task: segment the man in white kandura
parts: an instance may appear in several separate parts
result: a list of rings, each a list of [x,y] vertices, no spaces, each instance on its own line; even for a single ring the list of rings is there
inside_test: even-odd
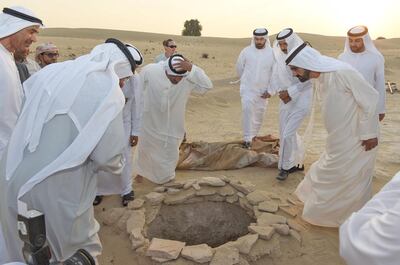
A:
[[[348,265],[395,265],[399,264],[400,256],[400,239],[399,235],[400,213],[400,172],[398,172],[389,183],[384,186],[381,191],[374,196],[362,209],[352,214],[340,228],[340,254],[344,259]]]
[[[268,37],[268,31],[264,28],[258,28],[253,31],[253,34],[251,44],[242,50],[238,58],[236,65],[237,72],[240,78],[240,92],[242,108],[242,124],[244,143],[244,147],[250,149],[252,140],[259,132],[264,118],[264,114],[267,107],[267,102],[266,98],[271,96],[266,92],[270,84],[274,62],[274,58]]]
[[[143,96],[143,111],[140,130],[140,139],[134,155],[134,170],[137,170],[138,178],[144,177],[157,184],[162,184],[172,180],[175,176],[175,171],[179,157],[179,147],[183,139],[185,130],[184,127],[186,105],[189,97],[192,91],[204,93],[212,88],[212,83],[203,70],[186,59],[182,55],[176,54],[163,63],[151,64],[144,67],[140,73],[140,78]]]
[[[10,8],[4,8],[2,13],[0,13],[0,104],[0,161],[5,151],[9,139],[14,128],[21,110],[24,98],[24,94],[16,64],[13,54],[17,52],[28,53],[30,45],[36,41],[36,36],[41,25],[42,27],[42,21],[36,17],[32,11],[23,7],[12,7]],[[5,263],[8,255],[2,233],[0,220],[0,264]]]
[[[59,262],[71,257],[78,249],[85,249],[94,257],[101,254],[101,245],[98,235],[99,225],[94,218],[92,203],[97,192],[97,179],[95,173],[99,170],[105,170],[119,175],[123,167],[122,153],[126,144],[122,118],[122,109],[125,101],[121,89],[126,79],[133,75],[135,68],[135,60],[139,59],[138,51],[114,39],[108,39],[107,43],[96,46],[89,54],[70,61],[49,65],[33,75],[24,83],[24,88],[35,92],[28,95],[0,165],[0,216],[10,261],[24,261],[21,250],[23,245],[18,235],[17,214],[26,214],[26,210],[34,209],[45,215],[47,239],[52,253],[52,261]]]
[[[286,62],[291,68],[294,74],[303,82],[311,78],[314,79],[321,102],[322,119],[328,134],[324,151],[318,160],[312,164],[304,179],[297,188],[295,193],[304,204],[303,219],[312,224],[322,226],[337,227],[341,224],[354,212],[360,209],[371,197],[371,187],[378,140],[378,116],[376,112],[378,97],[376,90],[365,81],[361,74],[349,65],[336,59],[321,55],[318,51],[308,46],[304,43],[289,53]]]
[[[347,33],[347,37],[345,43],[344,52],[339,56],[339,60],[346,62],[353,66],[357,70],[359,71],[368,83],[378,91],[379,97],[377,108],[377,112],[379,115],[379,121],[383,120],[385,116],[385,103],[386,95],[385,86],[384,63],[385,63],[383,55],[376,48],[368,32],[368,28],[364,26],[357,26],[350,29]]]
[[[123,110],[123,116],[126,144],[123,155],[125,161],[125,165],[121,175],[116,175],[103,171],[98,171],[98,186],[97,195],[93,203],[95,205],[100,204],[104,195],[118,194],[121,195],[122,205],[127,206],[129,202],[134,199],[134,192],[132,188],[132,159],[131,150],[133,146],[136,146],[138,139],[139,132],[140,108],[141,107],[138,101],[140,99],[138,88],[139,77],[136,72],[132,77],[127,80],[122,90],[125,97],[125,104]],[[140,56],[140,60],[135,61],[137,68],[143,64],[143,57],[139,51],[137,52]]]
[[[284,180],[288,177],[289,173],[304,169],[303,164],[304,155],[305,151],[300,137],[297,132],[302,122],[310,111],[312,98],[312,88],[311,81],[301,82],[298,78],[294,77],[289,67],[286,65],[285,60],[289,51],[297,47],[303,43],[302,39],[290,28],[287,28],[278,33],[273,44],[273,48],[275,59],[273,84],[274,82],[274,89],[278,91],[281,101],[279,111],[280,141],[279,160],[278,167],[280,171],[277,177],[278,180]]]

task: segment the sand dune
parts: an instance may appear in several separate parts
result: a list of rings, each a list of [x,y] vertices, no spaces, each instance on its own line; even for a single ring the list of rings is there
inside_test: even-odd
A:
[[[201,37],[201,38],[137,32],[91,29],[45,29],[40,35],[39,42],[52,41],[60,48],[61,59],[66,60],[90,51],[93,46],[104,41],[108,37],[115,37],[136,45],[144,54],[146,63],[150,63],[162,50],[161,41],[169,37],[175,39],[178,45],[178,50],[204,69],[214,82],[215,89],[203,97],[195,95],[191,97],[186,115],[186,124],[189,141],[217,141],[241,139],[240,110],[239,85],[230,85],[228,81],[235,80],[235,63],[240,50],[250,43],[250,38],[240,39]],[[296,264],[318,264],[333,265],[344,264],[338,253],[338,234],[336,229],[325,229],[312,227],[307,231],[302,233],[303,243],[302,247],[284,246],[281,257],[275,260],[273,264],[285,265]],[[400,123],[400,94],[387,95],[387,115],[382,125],[382,134],[374,179],[374,192],[378,191],[400,168],[400,136],[399,129]],[[213,172],[177,171],[177,180],[197,177],[223,174],[233,179],[249,180],[260,189],[278,192],[286,195],[292,192],[303,177],[302,173],[294,173],[283,184],[275,181],[276,169],[246,168],[240,170]],[[124,234],[119,234],[107,227],[102,227],[100,234],[104,247],[100,260],[103,265],[152,264],[147,258],[137,256],[130,250],[128,237]],[[375,41],[377,45],[384,55],[386,60],[386,79],[400,82],[400,38]],[[343,49],[344,37],[334,37],[305,33],[300,35],[323,53],[332,56],[337,56]],[[306,163],[306,169],[316,160],[323,149],[326,135],[317,107],[313,139],[313,143],[309,148]],[[278,100],[274,98],[270,100],[261,134],[278,134]],[[119,207],[119,196],[107,197],[96,210],[97,213],[111,207]],[[134,187],[137,196],[144,195],[153,189],[155,185],[145,182]],[[253,264],[267,264],[265,259]],[[203,53],[208,53],[208,59],[201,58]],[[299,249],[300,253],[293,251],[291,247]]]

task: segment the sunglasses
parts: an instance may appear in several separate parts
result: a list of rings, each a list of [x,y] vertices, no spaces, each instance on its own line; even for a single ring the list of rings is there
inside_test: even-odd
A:
[[[59,57],[59,53],[42,53],[42,54],[47,56],[51,58],[54,58],[57,57],[55,58]]]
[[[171,45],[166,47],[173,48],[177,48],[177,46],[175,45]]]

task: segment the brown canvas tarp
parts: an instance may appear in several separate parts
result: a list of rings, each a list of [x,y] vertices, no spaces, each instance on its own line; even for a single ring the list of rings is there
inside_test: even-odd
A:
[[[216,142],[212,143],[202,142],[183,143],[180,148],[180,154],[177,169],[203,170],[207,171],[220,170],[237,169],[249,166],[270,167],[277,167],[278,159],[279,141],[280,140],[272,136],[268,135],[263,137],[258,137],[253,141],[251,150],[243,148],[243,141],[221,142]]]

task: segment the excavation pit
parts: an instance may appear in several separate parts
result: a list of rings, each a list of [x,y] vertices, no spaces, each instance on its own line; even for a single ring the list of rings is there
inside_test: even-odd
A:
[[[244,209],[237,205],[224,202],[215,202],[205,201],[191,204],[167,205],[162,206],[157,216],[149,226],[147,231],[149,239],[156,238],[161,238],[186,242],[186,245],[191,245],[206,244],[212,247],[216,247],[230,241],[234,241],[241,236],[248,234],[248,227],[251,223],[256,221],[248,215]]]

